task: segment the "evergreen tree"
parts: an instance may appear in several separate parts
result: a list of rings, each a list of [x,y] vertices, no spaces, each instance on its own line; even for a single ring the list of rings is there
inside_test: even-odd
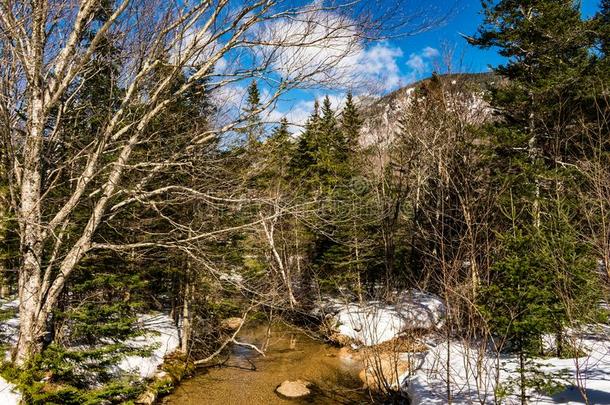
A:
[[[577,199],[578,175],[571,164],[587,156],[587,145],[576,128],[586,104],[592,100],[593,95],[587,79],[592,61],[590,51],[594,40],[587,33],[587,22],[582,19],[578,2],[570,0],[539,0],[527,2],[501,1],[483,1],[485,19],[476,36],[469,41],[480,47],[497,47],[501,55],[508,58],[508,62],[495,70],[502,79],[492,90],[491,103],[500,118],[487,127],[496,164],[492,168],[492,186],[502,191],[499,196],[500,210],[511,215],[499,216],[496,228],[503,237],[500,241],[502,248],[490,275],[490,282],[480,300],[495,334],[507,333],[509,343],[521,358],[521,400],[525,403],[527,383],[526,379],[528,358],[539,353],[539,338],[545,333],[555,333],[560,342],[564,327],[578,321],[571,317],[570,307],[595,308],[595,297],[585,292],[595,280],[594,267],[588,267],[588,252],[576,236],[570,239],[561,238],[566,229],[577,229],[579,203]],[[575,296],[564,294],[560,286],[569,277],[580,282],[571,286],[580,293]],[[511,321],[501,313],[508,308],[515,308],[517,317]],[[561,241],[562,249],[558,251],[550,250],[545,244],[551,241]],[[586,319],[588,312],[584,311],[577,315]]]
[[[321,107],[315,102],[313,111],[299,139],[290,166],[290,175],[304,180],[305,188],[299,191],[299,200],[306,202],[316,201],[315,212],[306,221],[308,230],[301,232],[303,239],[309,241],[310,247],[308,257],[311,267],[326,284],[333,287],[340,285],[361,288],[360,277],[365,271],[365,263],[370,259],[371,247],[367,240],[365,229],[370,231],[371,219],[366,216],[375,211],[367,209],[366,205],[370,203],[369,191],[360,175],[361,165],[358,144],[358,138],[361,119],[350,95],[346,101],[346,107],[339,121],[336,116],[329,97],[325,97]]]
[[[260,116],[259,111],[258,111],[261,107],[260,93],[258,87],[257,82],[253,80],[248,87],[246,105],[244,109],[244,113],[246,117],[244,132],[246,136],[246,141],[248,146],[253,147],[260,143],[263,133],[263,127]]]
[[[291,161],[294,155],[296,146],[291,136],[287,119],[283,117],[280,122],[273,130],[262,146],[261,151],[261,160],[264,167],[256,179],[257,187],[264,189],[270,189],[274,192],[287,191],[282,189],[291,181],[289,174]]]
[[[471,43],[482,48],[497,47],[501,55],[508,58],[508,62],[496,69],[496,73],[507,80],[494,88],[492,102],[503,118],[502,128],[511,129],[510,133],[498,134],[498,140],[504,144],[506,154],[524,149],[529,155],[529,161],[553,167],[557,160],[573,157],[578,153],[578,139],[573,139],[570,132],[587,92],[586,81],[582,80],[587,75],[591,60],[590,50],[593,40],[587,32],[587,25],[581,16],[578,2],[571,0],[536,0],[523,4],[512,1],[484,2],[485,21],[475,38],[471,39]]]
[[[353,98],[352,93],[348,92],[343,110],[341,116],[341,129],[349,150],[354,154],[358,149],[358,145],[362,120],[356,107]]]
[[[288,173],[288,167],[293,151],[293,142],[288,127],[288,121],[284,116],[281,120],[279,125],[273,130],[267,143],[269,147],[269,154],[267,158],[267,164],[273,166],[278,177],[285,179]]]
[[[296,150],[290,162],[290,172],[293,177],[301,179],[309,179],[308,182],[311,183],[311,177],[313,174],[313,168],[317,162],[317,144],[319,136],[320,119],[319,110],[319,104],[317,100],[314,103],[313,111],[306,123],[305,129],[300,135],[297,144]]]
[[[600,7],[595,19],[595,28],[597,32],[597,36],[600,44],[600,49],[602,53],[603,57],[607,59],[610,54],[610,0],[601,0]]]

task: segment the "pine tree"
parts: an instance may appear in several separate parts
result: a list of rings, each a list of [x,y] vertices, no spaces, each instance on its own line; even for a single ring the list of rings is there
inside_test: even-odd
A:
[[[288,173],[288,167],[289,161],[292,155],[292,150],[293,144],[290,133],[288,129],[289,125],[287,120],[284,116],[281,120],[279,125],[273,131],[267,143],[270,149],[270,155],[267,160],[269,164],[275,167],[277,175],[281,178],[286,178]]]
[[[272,131],[268,139],[263,143],[261,155],[264,167],[257,179],[257,187],[272,187],[276,189],[287,185],[291,180],[289,175],[291,160],[294,155],[294,151],[296,146],[291,136],[288,120],[284,117],[276,127]]]
[[[352,93],[348,92],[343,110],[341,116],[341,129],[346,142],[350,151],[354,154],[358,149],[358,145],[362,120],[356,107],[353,98]]]
[[[244,109],[244,113],[246,118],[244,131],[246,138],[247,145],[254,147],[260,143],[263,131],[263,127],[260,116],[259,111],[261,107],[260,93],[258,87],[257,82],[253,80],[248,87],[246,105]]]
[[[589,254],[584,243],[574,236],[566,240],[564,233],[567,229],[577,229],[579,203],[577,199],[578,175],[571,164],[587,156],[587,146],[576,128],[586,104],[593,96],[587,79],[592,61],[590,50],[593,44],[592,36],[586,33],[587,22],[582,19],[578,3],[570,0],[539,0],[522,3],[509,0],[484,1],[484,23],[471,43],[480,47],[497,47],[501,55],[508,58],[508,62],[495,70],[502,79],[492,90],[491,103],[500,118],[487,127],[496,164],[492,168],[492,186],[504,191],[499,194],[500,211],[511,215],[501,216],[496,224],[502,248],[491,270],[489,285],[483,288],[481,304],[494,333],[507,334],[508,342],[521,358],[520,376],[521,400],[526,402],[527,374],[531,370],[530,357],[540,354],[539,338],[546,333],[555,333],[560,342],[564,327],[579,321],[571,317],[570,307],[595,308],[595,297],[585,292],[595,280],[594,267],[590,265]],[[570,276],[580,282],[571,286],[578,295],[565,294],[561,283]],[[558,250],[548,248],[548,243],[558,243],[563,247]],[[585,320],[590,311],[583,311],[577,315]],[[512,308],[518,316],[509,319]]]
[[[594,23],[600,45],[600,49],[602,53],[604,58],[608,58],[610,54],[610,0],[601,0],[600,8],[595,18]]]
[[[493,89],[492,105],[499,111],[503,119],[502,127],[511,130],[510,134],[498,134],[498,141],[504,143],[504,151],[509,154],[521,150],[527,151],[530,163],[554,166],[563,159],[573,157],[579,150],[569,131],[573,126],[583,103],[583,95],[587,94],[586,81],[580,80],[586,76],[591,62],[590,50],[594,41],[587,31],[587,24],[582,20],[578,3],[572,0],[540,0],[519,4],[513,1],[504,0],[498,2],[484,1],[485,20],[478,33],[470,42],[482,48],[497,47],[501,55],[508,58],[508,62],[496,69],[496,73],[507,80]]]
[[[346,101],[346,107],[339,121],[328,96],[324,98],[321,108],[315,101],[313,111],[300,137],[290,165],[290,172],[292,176],[303,180],[306,185],[299,193],[299,199],[305,202],[316,201],[315,212],[305,222],[309,225],[307,230],[301,232],[304,240],[308,240],[310,247],[308,257],[310,265],[326,284],[333,287],[339,285],[357,288],[361,286],[360,277],[365,271],[365,262],[370,260],[371,247],[366,243],[365,229],[370,226],[371,219],[364,217],[374,211],[365,208],[369,201],[368,190],[360,177],[362,166],[359,162],[360,152],[358,145],[358,138],[361,119],[350,95]]]
[[[317,155],[316,151],[318,146],[319,130],[320,125],[319,104],[317,100],[315,100],[312,113],[306,122],[305,129],[300,135],[297,144],[296,150],[290,161],[290,172],[293,177],[301,179],[307,179],[307,183],[311,183],[311,179],[313,174],[313,168],[317,163]]]
[[[332,193],[332,199],[336,204],[331,217],[327,219],[332,225],[334,243],[324,252],[323,260],[331,270],[330,275],[335,283],[344,288],[350,288],[362,300],[367,272],[377,260],[375,249],[378,220],[374,207],[374,198],[364,172],[366,165],[365,156],[359,145],[359,139],[362,120],[353,100],[352,94],[348,93],[338,126],[331,134],[336,146],[334,157],[335,188]]]

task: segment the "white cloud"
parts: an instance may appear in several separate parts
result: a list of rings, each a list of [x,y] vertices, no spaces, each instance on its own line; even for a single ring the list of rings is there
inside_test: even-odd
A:
[[[360,77],[362,83],[366,83],[370,86],[372,84],[384,91],[392,90],[400,86],[403,79],[398,62],[398,59],[402,57],[403,53],[401,49],[384,42],[385,43],[379,43],[362,52],[355,67],[355,75]]]
[[[188,66],[196,66],[206,61],[219,50],[221,46],[217,40],[213,39],[212,34],[208,31],[204,31],[191,27],[185,31],[183,36],[177,40],[170,50],[171,59],[172,63],[181,64]]]
[[[357,22],[347,17],[320,7],[317,1],[309,5],[308,11],[296,18],[280,19],[264,25],[257,35],[267,44],[262,46],[258,55],[258,61],[272,60],[271,65],[275,73],[286,79],[303,79],[300,87],[323,87],[339,90],[350,89],[356,93],[375,93],[393,90],[403,84],[409,77],[402,74],[399,60],[403,57],[403,51],[385,40],[366,47],[359,34]],[[427,47],[424,51],[427,57],[432,57],[437,50]]]
[[[288,84],[288,94],[292,94],[291,89],[310,89],[309,93],[296,93],[296,99],[291,105],[285,102],[272,106],[266,117],[269,122],[279,121],[284,115],[293,125],[303,125],[313,109],[312,89],[329,89],[334,94],[332,100],[334,109],[340,109],[344,97],[343,93],[348,89],[357,94],[376,94],[393,90],[417,79],[429,72],[432,61],[439,56],[439,50],[429,46],[411,54],[406,58],[401,48],[387,41],[365,45],[359,35],[357,22],[347,17],[323,8],[319,2],[313,2],[296,15],[286,16],[265,22],[247,32],[247,39],[258,45],[236,49],[223,56],[217,64],[216,74],[228,76],[233,83],[221,85],[213,97],[218,107],[228,117],[238,115],[245,100],[246,87],[251,79],[250,67],[258,69],[255,73],[259,80],[262,99],[268,101],[281,79],[295,82]],[[190,32],[174,52],[175,56],[189,55],[189,61],[198,62],[219,51],[220,43],[210,40],[209,34],[198,32]],[[198,50],[193,56],[189,53],[194,47]],[[240,67],[245,72],[240,80]],[[321,102],[324,94],[316,94]]]
[[[300,81],[302,86],[313,85],[318,87],[329,85],[335,85],[349,82],[353,67],[358,61],[363,49],[357,30],[357,23],[349,18],[326,10],[314,2],[307,7],[303,13],[294,18],[282,18],[263,25],[256,34],[258,42],[264,44],[259,47],[256,55],[259,62],[269,62],[275,73],[279,74],[284,79]]]
[[[252,68],[258,69],[257,76],[269,79],[269,83],[278,83],[280,78],[294,88],[305,88],[350,89],[356,93],[375,93],[394,90],[410,78],[401,72],[402,50],[386,41],[366,46],[360,37],[358,21],[324,7],[320,1],[314,1],[294,14],[282,14],[276,19],[271,19],[252,28],[246,34],[246,39],[257,45],[236,49],[224,55],[216,64],[215,74],[239,77],[239,67],[244,73],[244,78],[248,77],[248,71]],[[191,28],[172,50],[172,56],[177,61],[185,61],[189,64],[201,63],[219,51],[223,41],[213,40],[211,33]],[[423,50],[420,58],[431,58],[437,50],[429,47]],[[412,60],[410,65],[418,61]]]
[[[373,92],[394,90],[404,82],[398,60],[403,57],[403,51],[387,42],[380,42],[366,48],[356,33],[355,22],[325,11],[316,12],[316,16],[302,20],[277,21],[266,26],[261,38],[272,38],[277,47],[264,46],[259,57],[260,61],[271,56],[273,60],[272,65],[276,73],[284,78],[291,79],[304,78],[302,86],[327,87],[335,89],[351,89],[356,92]]]
[[[440,55],[439,51],[436,49],[428,46],[424,48],[419,52],[410,54],[409,58],[406,63],[409,68],[411,69],[411,73],[409,75],[410,79],[415,80],[421,77],[421,76],[429,71],[431,62]]]
[[[427,65],[424,61],[422,56],[417,54],[411,54],[407,62],[407,64],[411,69],[417,73],[421,73],[426,69]]]
[[[427,58],[430,59],[432,59],[437,57],[441,54],[439,52],[436,48],[428,47],[430,46],[426,47],[422,50],[422,55]]]

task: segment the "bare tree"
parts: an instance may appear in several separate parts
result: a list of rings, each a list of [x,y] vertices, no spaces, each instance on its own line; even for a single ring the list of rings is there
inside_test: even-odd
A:
[[[180,195],[209,203],[240,203],[230,189],[194,189],[171,182],[160,184],[154,180],[160,172],[179,165],[182,157],[227,134],[247,120],[243,115],[219,114],[214,123],[171,152],[163,150],[156,131],[151,131],[151,123],[180,97],[205,79],[208,90],[220,96],[243,79],[262,78],[270,89],[261,109],[271,108],[282,94],[296,87],[321,86],[336,83],[361,47],[361,40],[382,35],[382,18],[372,9],[367,14],[365,2],[355,1],[291,5],[278,0],[238,1],[225,0],[201,1],[122,0],[116,3],[101,24],[93,18],[103,4],[99,0],[63,1],[4,1],[0,1],[0,50],[2,59],[0,91],[0,112],[8,127],[2,134],[12,206],[19,223],[21,262],[19,270],[20,334],[15,353],[16,364],[23,364],[33,355],[41,351],[49,317],[67,280],[75,268],[87,253],[97,249],[125,250],[155,246],[182,249],[195,258],[197,244],[225,230],[212,228],[191,228],[189,223],[173,223],[176,232],[142,241],[117,241],[95,239],[101,225],[109,226],[118,213],[137,203],[145,203],[159,197]],[[90,62],[102,40],[110,40],[119,51],[120,73],[116,80],[121,90],[117,107],[110,111],[97,132],[90,135],[85,145],[58,159],[53,151],[69,140],[61,136],[67,116],[76,108],[76,100],[84,84],[96,74]],[[427,19],[393,20],[394,27],[417,31],[431,24]],[[175,88],[175,79],[188,70],[187,79]],[[84,213],[86,220],[75,228],[75,215]],[[87,32],[95,32],[87,42],[83,40]],[[366,17],[357,19],[352,16],[355,11]],[[150,79],[154,74],[154,85],[150,87]]]

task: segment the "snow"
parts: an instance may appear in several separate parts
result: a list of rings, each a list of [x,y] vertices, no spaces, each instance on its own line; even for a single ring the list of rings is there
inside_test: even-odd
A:
[[[178,331],[171,317],[165,314],[160,313],[140,315],[136,327],[140,327],[148,331],[142,335],[127,341],[126,344],[136,348],[144,348],[152,346],[154,350],[149,357],[135,356],[128,356],[116,367],[118,371],[136,373],[142,378],[151,378],[157,370],[158,366],[162,364],[165,355],[170,354],[179,347],[179,336]],[[19,330],[19,319],[17,313],[19,300],[4,302],[0,305],[0,310],[15,310],[15,315],[9,319],[2,322],[0,326],[3,341],[12,345],[16,344]],[[15,391],[15,386],[0,377],[0,405],[18,405],[21,399],[21,395]],[[6,352],[6,360],[10,354]]]
[[[14,300],[5,302],[0,305],[0,311],[15,311],[12,317],[2,322],[1,328],[2,338],[2,342],[8,343],[12,345],[16,345],[18,337],[19,327],[19,318],[17,313],[19,306],[19,299]]]
[[[238,273],[234,271],[229,272],[231,273],[223,273],[219,276],[219,280],[237,285],[242,285],[244,280],[243,276]]]
[[[403,382],[412,405],[439,405],[447,403],[446,391],[447,377],[450,379],[452,392],[453,402],[457,404],[486,403],[493,403],[494,381],[496,376],[495,359],[477,350],[459,342],[442,342],[432,348],[424,354],[419,366],[412,376],[406,375],[402,376]],[[446,361],[449,353],[449,362]]]
[[[12,301],[4,302],[0,305],[0,310],[3,311],[14,310],[15,314],[10,318],[2,322],[1,327],[2,341],[11,345],[17,344],[19,325],[19,319],[17,313],[19,302],[17,299]],[[0,404],[5,405],[18,405],[21,400],[21,394],[16,390],[15,385],[10,383],[0,376]],[[9,359],[10,353],[7,352],[4,358]]]
[[[394,339],[407,330],[420,329],[434,329],[442,326],[445,310],[444,304],[437,296],[416,291],[408,291],[398,295],[396,304],[389,304],[376,301],[370,301],[362,303],[338,304],[331,305],[329,308],[334,315],[335,326],[338,332],[365,346],[376,345]]]
[[[518,394],[518,358],[512,355],[499,355],[482,345],[473,345],[466,341],[454,340],[449,342],[431,334],[425,343],[429,350],[423,353],[404,353],[414,365],[411,370],[401,376],[402,386],[409,396],[413,405],[441,405],[447,403],[447,385],[451,388],[452,403],[457,405],[499,403],[510,405],[521,403]],[[417,329],[436,330],[443,325],[445,310],[442,300],[433,295],[416,291],[408,291],[397,295],[394,304],[377,301],[358,303],[342,303],[338,300],[326,299],[326,305],[320,308],[322,313],[328,313],[336,331],[365,346],[373,346],[393,339],[408,330]],[[610,405],[610,326],[606,325],[585,326],[579,330],[566,331],[566,338],[572,346],[579,348],[584,353],[583,357],[572,359],[548,358],[534,360],[538,368],[557,385],[565,387],[561,392],[551,395],[532,391],[528,392],[530,403],[543,405],[560,404],[589,404]],[[555,345],[554,336],[544,336],[543,341],[545,348],[552,349]],[[501,388],[509,391],[505,398],[498,397]],[[584,400],[581,391],[586,393],[588,402]]]
[[[493,403],[497,380],[506,387],[510,379],[517,378],[518,359],[513,356],[496,356],[487,351],[459,341],[437,343],[425,354],[415,372],[400,377],[413,405],[434,405],[447,403],[446,389],[448,376],[454,404]],[[590,404],[610,404],[610,326],[599,325],[574,335],[576,344],[586,352],[586,356],[575,359],[548,358],[535,360],[541,370],[566,387],[563,391],[551,396],[540,393],[530,392],[530,403],[546,405],[551,404],[586,404],[578,387],[585,391]],[[512,396],[501,400],[501,404],[516,404],[521,403],[514,392]],[[448,352],[450,357],[447,363]]]
[[[144,348],[151,345],[155,348],[151,355],[147,357],[137,356],[127,356],[118,366],[119,369],[126,372],[138,373],[141,378],[149,378],[154,375],[159,365],[161,365],[165,356],[175,351],[179,345],[179,338],[178,331],[172,319],[168,315],[159,313],[160,314],[151,314],[141,315],[138,320],[139,326],[149,331],[142,335],[127,341],[126,344],[135,348]]]
[[[18,405],[21,400],[21,395],[15,390],[15,386],[4,379],[0,377],[0,404],[7,405]]]

